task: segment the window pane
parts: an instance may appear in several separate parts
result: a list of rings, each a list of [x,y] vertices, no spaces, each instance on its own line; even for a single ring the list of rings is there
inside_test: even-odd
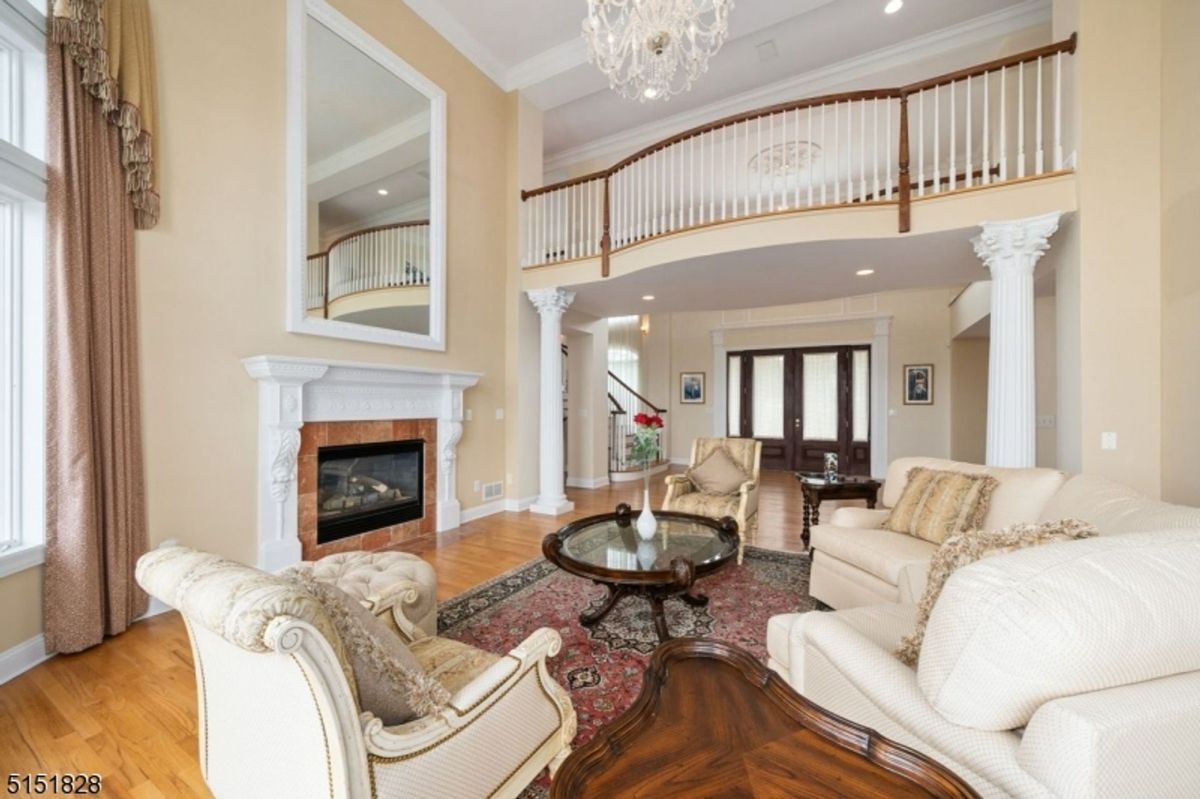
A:
[[[38,31],[30,24],[27,30],[17,31],[0,24],[0,138],[39,159],[44,159],[46,110],[45,61],[44,54],[21,35]]]
[[[728,421],[727,428],[729,437],[741,437],[741,408],[740,404],[741,396],[741,356],[733,356],[728,358],[727,398],[728,414]]]
[[[803,437],[807,440],[837,440],[838,410],[838,353],[803,354]]]
[[[860,350],[852,351],[852,432],[853,440],[859,442],[865,442],[869,440],[869,420],[870,408],[869,393],[870,385],[869,350]]]
[[[752,414],[753,438],[782,438],[784,434],[784,356],[779,355],[753,357]]]

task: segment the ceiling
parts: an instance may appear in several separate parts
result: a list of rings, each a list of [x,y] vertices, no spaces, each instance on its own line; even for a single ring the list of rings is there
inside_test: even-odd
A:
[[[617,133],[752,96],[763,87],[871,57],[901,57],[903,49],[966,41],[962,36],[940,36],[949,29],[994,30],[996,34],[1049,20],[1050,0],[910,0],[896,15],[884,15],[885,0],[740,0],[730,14],[730,38],[691,91],[665,102],[645,103],[622,99],[608,88],[606,79],[589,63],[580,31],[586,8],[585,0],[405,0],[413,9],[506,90],[521,90],[544,111],[544,150],[549,159]],[[776,55],[763,59],[759,47],[772,41]],[[751,102],[744,109],[766,104]]]
[[[960,285],[991,278],[969,243],[977,228],[895,238],[814,242],[757,248],[680,261],[646,269],[631,274],[570,287],[577,294],[571,308],[598,318],[638,313],[741,309],[802,303],[894,290]],[[1052,249],[1038,266],[1039,285],[1053,287],[1052,273],[1056,251]],[[855,271],[868,268],[876,270],[870,276],[857,276]],[[643,301],[643,295],[654,295],[654,301]]]

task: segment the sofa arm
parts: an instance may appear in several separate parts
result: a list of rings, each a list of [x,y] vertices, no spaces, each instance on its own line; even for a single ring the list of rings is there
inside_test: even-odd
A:
[[[697,490],[695,486],[686,474],[676,474],[665,477],[666,491],[662,506],[663,510],[670,510],[672,501],[681,496],[695,492]]]
[[[1193,672],[1058,699],[1045,703],[1033,715],[1024,732],[1018,754],[1018,765],[1049,788],[1056,797],[1200,796],[1200,760],[1195,756],[1200,735],[1200,672]]]
[[[839,507],[833,513],[828,523],[834,526],[846,528],[871,529],[880,528],[890,512],[886,509],[871,509],[856,507]]]

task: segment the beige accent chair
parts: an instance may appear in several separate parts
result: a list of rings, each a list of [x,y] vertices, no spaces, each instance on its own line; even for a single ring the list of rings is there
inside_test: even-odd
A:
[[[728,516],[737,520],[740,539],[738,562],[742,562],[745,542],[756,537],[758,520],[757,514],[762,442],[747,438],[698,438],[693,443],[689,468],[693,468],[704,462],[716,449],[723,448],[750,478],[739,487],[737,493],[725,495],[703,494],[686,474],[667,475],[666,480],[667,492],[662,506],[663,510],[685,512],[716,519]]]
[[[436,798],[515,797],[548,765],[552,773],[569,753],[577,719],[567,693],[549,677],[545,661],[559,651],[562,642],[556,631],[541,628],[502,658],[454,641],[430,636],[419,638],[411,647],[421,665],[452,692],[449,704],[438,713],[390,727],[358,705],[340,638],[322,606],[295,585],[275,575],[181,546],[151,551],[139,560],[136,575],[144,590],[181,612],[191,640],[198,690],[200,767],[213,794],[222,798],[275,796],[350,799],[415,796]]]

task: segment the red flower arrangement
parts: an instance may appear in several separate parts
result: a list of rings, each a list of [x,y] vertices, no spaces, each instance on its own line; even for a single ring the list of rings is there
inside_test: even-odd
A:
[[[653,415],[645,413],[639,413],[634,416],[634,423],[640,426],[661,429],[664,425],[663,419],[657,414]]]

